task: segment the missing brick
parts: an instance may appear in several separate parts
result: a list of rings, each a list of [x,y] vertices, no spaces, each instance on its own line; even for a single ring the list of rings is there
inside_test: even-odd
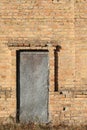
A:
[[[61,90],[60,94],[62,95],[63,93]]]
[[[63,107],[63,111],[67,110],[66,109],[66,107]]]

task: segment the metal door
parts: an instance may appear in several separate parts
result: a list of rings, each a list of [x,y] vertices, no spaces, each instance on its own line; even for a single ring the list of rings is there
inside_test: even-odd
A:
[[[46,123],[48,120],[48,87],[49,89],[48,80],[48,52],[46,51],[21,51],[19,55],[20,56],[19,71],[19,76],[20,82],[19,80],[20,94],[20,102],[19,106],[20,110],[19,116],[20,122],[27,122],[31,121],[35,122]]]

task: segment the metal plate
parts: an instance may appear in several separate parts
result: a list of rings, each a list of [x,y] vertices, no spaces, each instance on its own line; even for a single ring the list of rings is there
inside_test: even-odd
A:
[[[20,62],[19,66],[20,70],[20,112],[19,119],[20,117],[20,122],[30,122],[28,121],[35,122],[46,123],[48,120],[48,86],[49,88],[48,79],[48,52],[34,51],[35,52],[31,51],[33,52],[20,52]]]

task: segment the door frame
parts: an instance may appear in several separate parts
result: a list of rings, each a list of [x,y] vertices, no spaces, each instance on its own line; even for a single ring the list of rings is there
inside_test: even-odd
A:
[[[11,79],[12,80],[11,84],[14,89],[14,105],[15,105],[14,109],[15,119],[18,124],[19,122],[18,113],[19,115],[18,107],[18,103],[20,103],[16,100],[19,98],[18,95],[17,91],[19,91],[18,86],[18,81],[17,83],[18,77],[18,60],[20,60],[18,56],[18,55],[20,51],[39,50],[48,50],[49,64],[49,101],[48,106],[49,104],[48,108],[49,107],[48,109],[49,121],[52,120],[52,112],[51,114],[52,110],[52,105],[50,104],[51,100],[50,95],[51,97],[51,94],[55,92],[55,55],[56,45],[55,47],[53,46],[43,46],[43,48],[40,44],[40,46],[36,45],[38,46],[31,46],[33,45],[29,46],[24,45],[26,44],[22,44],[18,45],[20,44],[14,44],[14,46],[12,42],[9,46],[8,44],[9,51],[10,49],[11,57],[11,76],[12,74]],[[13,77],[14,75],[14,79]]]

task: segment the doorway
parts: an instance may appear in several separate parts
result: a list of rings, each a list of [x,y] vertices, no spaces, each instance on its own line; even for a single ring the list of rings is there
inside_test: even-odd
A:
[[[21,51],[17,51],[17,118],[20,122],[24,123],[24,122],[28,123],[29,122],[35,122],[44,123],[48,122],[48,107],[49,89],[49,75],[48,58],[48,51],[36,50],[19,50]]]

